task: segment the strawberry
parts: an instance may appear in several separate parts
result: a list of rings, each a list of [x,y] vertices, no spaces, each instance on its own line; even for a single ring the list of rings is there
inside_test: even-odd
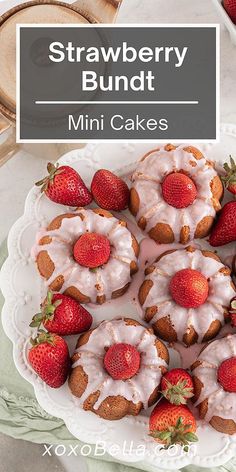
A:
[[[59,203],[64,205],[75,206],[85,206],[91,203],[92,199],[91,194],[85,185],[79,174],[72,168],[68,166],[59,166],[58,164],[54,165],[52,163],[48,163],[47,168],[49,175],[35,184],[38,186],[42,186],[41,192],[45,192],[48,198],[54,202]]]
[[[197,190],[193,180],[183,173],[179,172],[175,172],[170,174],[166,176],[162,184],[162,194],[165,201],[170,205],[176,208],[185,208],[192,204],[196,198],[197,194]]]
[[[114,380],[124,380],[129,379],[134,376],[138,372],[140,365],[140,355],[137,349],[133,345],[123,343],[115,344],[108,349],[104,357],[104,366],[106,370],[109,374]]]
[[[164,399],[156,405],[151,414],[149,421],[149,429],[150,435],[158,442],[162,443],[167,448],[174,444],[179,444],[186,447],[189,443],[198,441],[196,434],[196,422],[194,416],[186,405],[173,405]]]
[[[236,393],[236,357],[232,357],[223,361],[219,366],[217,375],[218,377],[218,381],[225,391],[229,392],[233,392]]]
[[[93,197],[96,202],[98,206],[107,210],[121,211],[128,207],[129,201],[129,189],[126,183],[120,178],[108,170],[104,169],[99,169],[95,174],[92,181],[91,186],[91,190]]]
[[[111,249],[109,240],[104,235],[97,233],[84,233],[76,242],[73,250],[74,258],[80,265],[94,269],[101,266],[107,262],[110,256]]]
[[[231,320],[233,326],[236,327],[236,297],[235,297],[231,300],[230,304],[229,313]]]
[[[194,393],[193,392],[194,388],[192,378],[190,374],[186,370],[179,368],[175,368],[166,373],[162,378],[161,383],[161,391],[164,397],[171,403],[176,405],[185,404],[189,398],[193,397]]]
[[[172,278],[170,284],[170,290],[172,297],[178,305],[182,306],[186,308],[196,308],[203,304],[206,300],[208,296],[209,289],[208,282],[205,276],[196,270],[190,269],[182,269],[175,274]]]
[[[209,243],[214,247],[224,245],[236,240],[236,201],[231,201],[226,203],[223,208],[220,212],[219,218],[214,226],[209,239]]]
[[[64,384],[68,376],[70,365],[70,358],[67,344],[63,338],[55,334],[49,334],[43,331],[40,331],[36,338],[31,340],[32,346],[28,354],[28,360],[34,370],[46,384],[53,388],[58,388]]]
[[[235,25],[236,23],[236,4],[235,0],[223,0],[223,5],[227,13],[233,22]]]
[[[89,329],[92,323],[92,317],[90,313],[75,300],[68,296],[58,293],[54,294],[50,291],[48,291],[47,297],[43,304],[41,305],[42,311],[34,316],[30,326],[33,327],[39,327],[43,322],[43,325],[48,332],[55,333],[63,336],[66,335],[78,334]]]
[[[228,163],[224,163],[224,166],[225,174],[222,178],[222,180],[224,184],[228,191],[235,195],[236,195],[236,164],[231,155],[230,157],[230,166]]]

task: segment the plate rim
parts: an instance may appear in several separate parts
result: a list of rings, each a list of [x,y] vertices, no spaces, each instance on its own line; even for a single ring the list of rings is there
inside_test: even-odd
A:
[[[8,256],[2,267],[0,275],[0,285],[4,298],[4,304],[2,310],[2,323],[5,333],[12,342],[13,356],[15,365],[21,376],[33,385],[35,395],[41,407],[49,413],[63,419],[67,428],[73,436],[88,444],[94,444],[94,434],[86,433],[83,427],[78,434],[78,425],[73,423],[73,417],[68,417],[68,411],[58,412],[52,402],[48,401],[47,408],[41,396],[46,395],[47,388],[41,379],[39,379],[33,370],[29,373],[22,356],[22,343],[25,344],[25,338],[33,332],[29,329],[22,337],[14,324],[12,318],[9,322],[9,309],[11,293],[11,280],[10,276],[17,262],[16,247],[15,243],[20,239],[20,232],[22,225],[26,225],[33,221],[30,218],[35,199],[38,194],[38,189],[34,186],[29,192],[25,201],[24,211],[21,217],[16,220],[9,232],[7,240]],[[222,465],[233,457],[236,452],[236,442],[229,439],[227,447],[215,455],[207,456],[194,455],[193,457],[183,456],[164,458],[158,457],[153,459],[150,454],[141,458],[139,457],[119,455],[109,455],[114,459],[132,464],[138,463],[142,463],[151,470],[157,467],[173,470],[192,464],[202,467],[210,467]],[[70,151],[66,153],[58,159],[59,163],[73,164],[74,161],[84,160],[85,154],[92,156],[94,149],[101,144],[90,143],[82,148]],[[225,123],[221,125],[221,133],[236,138],[236,125],[229,123]],[[125,165],[125,170],[129,171],[134,164]],[[115,169],[118,174],[122,171],[124,174],[124,165],[121,169]],[[111,445],[107,439],[107,449],[110,449]],[[132,422],[130,417],[126,417],[125,421]],[[106,429],[109,432],[109,423]],[[146,420],[141,417],[141,422]],[[94,414],[95,423],[97,418]],[[19,360],[20,351],[21,355]]]

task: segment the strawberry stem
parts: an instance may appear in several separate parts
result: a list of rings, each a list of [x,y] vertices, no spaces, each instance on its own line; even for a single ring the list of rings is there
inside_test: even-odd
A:
[[[60,174],[60,173],[64,172],[64,169],[60,169],[58,163],[55,165],[49,162],[47,165],[47,170],[49,175],[39,181],[34,184],[37,186],[41,186],[41,192],[46,192],[49,186],[49,185],[53,184],[54,178],[55,176]]]
[[[230,154],[230,163],[229,165],[226,161],[223,166],[226,173],[225,175],[221,177],[222,180],[226,188],[227,188],[231,185],[236,185],[236,164],[232,156]]]
[[[41,344],[46,343],[53,345],[54,343],[54,335],[46,332],[42,330],[39,330],[37,335],[35,338],[31,338],[30,341],[33,347],[35,347]]]
[[[163,396],[171,403],[176,405],[185,404],[186,404],[188,399],[194,396],[193,389],[192,387],[186,387],[187,383],[186,379],[182,380],[183,381],[179,380],[174,386],[168,379],[165,379],[166,387],[162,392]]]
[[[35,327],[39,328],[41,324],[42,323],[50,320],[51,321],[53,320],[55,311],[57,308],[62,302],[62,300],[56,300],[53,304],[53,293],[50,289],[47,294],[46,300],[44,302],[41,306],[42,309],[41,312],[33,316],[32,321],[30,324],[30,327]]]
[[[168,426],[166,430],[159,431],[155,430],[150,433],[150,436],[165,444],[165,449],[167,449],[171,446],[175,444],[179,444],[183,446],[188,446],[189,443],[195,442],[199,441],[197,435],[189,430],[193,426],[190,424],[184,424],[183,418],[179,417],[175,425],[173,426]]]

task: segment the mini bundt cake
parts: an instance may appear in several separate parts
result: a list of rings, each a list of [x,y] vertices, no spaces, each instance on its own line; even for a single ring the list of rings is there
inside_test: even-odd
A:
[[[144,312],[144,317],[146,321],[151,323],[156,334],[168,342],[180,341],[188,346],[197,343],[205,342],[216,336],[228,315],[228,309],[231,300],[235,294],[235,287],[230,276],[231,270],[223,264],[215,253],[209,251],[199,250],[190,246],[184,249],[171,250],[164,253],[145,271],[145,279],[139,290],[139,300]]]
[[[96,328],[80,336],[75,352],[72,358],[72,370],[69,379],[69,386],[72,393],[76,397],[76,403],[85,410],[89,410],[103,418],[110,420],[120,419],[127,415],[138,415],[141,409],[150,406],[155,403],[158,397],[158,389],[162,375],[167,371],[169,359],[167,348],[153,333],[152,329],[147,329],[135,320],[126,318],[109,321],[104,321]]]
[[[212,427],[221,432],[231,435],[236,433],[236,335],[229,335],[223,338],[215,340],[208,344],[202,351],[192,367],[193,378],[195,389],[195,395],[194,399],[199,410],[200,417],[210,423]]]
[[[88,210],[81,208],[72,213],[68,213],[55,217],[48,227],[37,235],[37,242],[32,251],[32,255],[36,261],[38,269],[42,277],[45,278],[47,287],[54,291],[59,291],[74,298],[81,303],[96,303],[101,304],[110,299],[123,295],[128,288],[133,274],[138,270],[137,259],[139,252],[139,246],[135,238],[129,231],[125,222],[117,219],[110,213],[101,209]],[[101,250],[99,253],[99,245],[101,245]]]
[[[202,238],[208,235],[216,214],[221,209],[220,200],[223,195],[223,185],[214,167],[214,163],[206,159],[199,150],[191,146],[182,145],[177,147],[169,144],[146,154],[138,165],[131,178],[132,184],[130,196],[130,211],[136,218],[139,227],[158,243],[169,243],[178,242],[185,244],[196,238]]]

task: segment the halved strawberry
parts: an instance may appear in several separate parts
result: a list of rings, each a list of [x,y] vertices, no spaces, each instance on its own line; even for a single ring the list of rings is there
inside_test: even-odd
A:
[[[230,304],[229,313],[232,323],[232,325],[236,327],[236,296],[231,300]]]

